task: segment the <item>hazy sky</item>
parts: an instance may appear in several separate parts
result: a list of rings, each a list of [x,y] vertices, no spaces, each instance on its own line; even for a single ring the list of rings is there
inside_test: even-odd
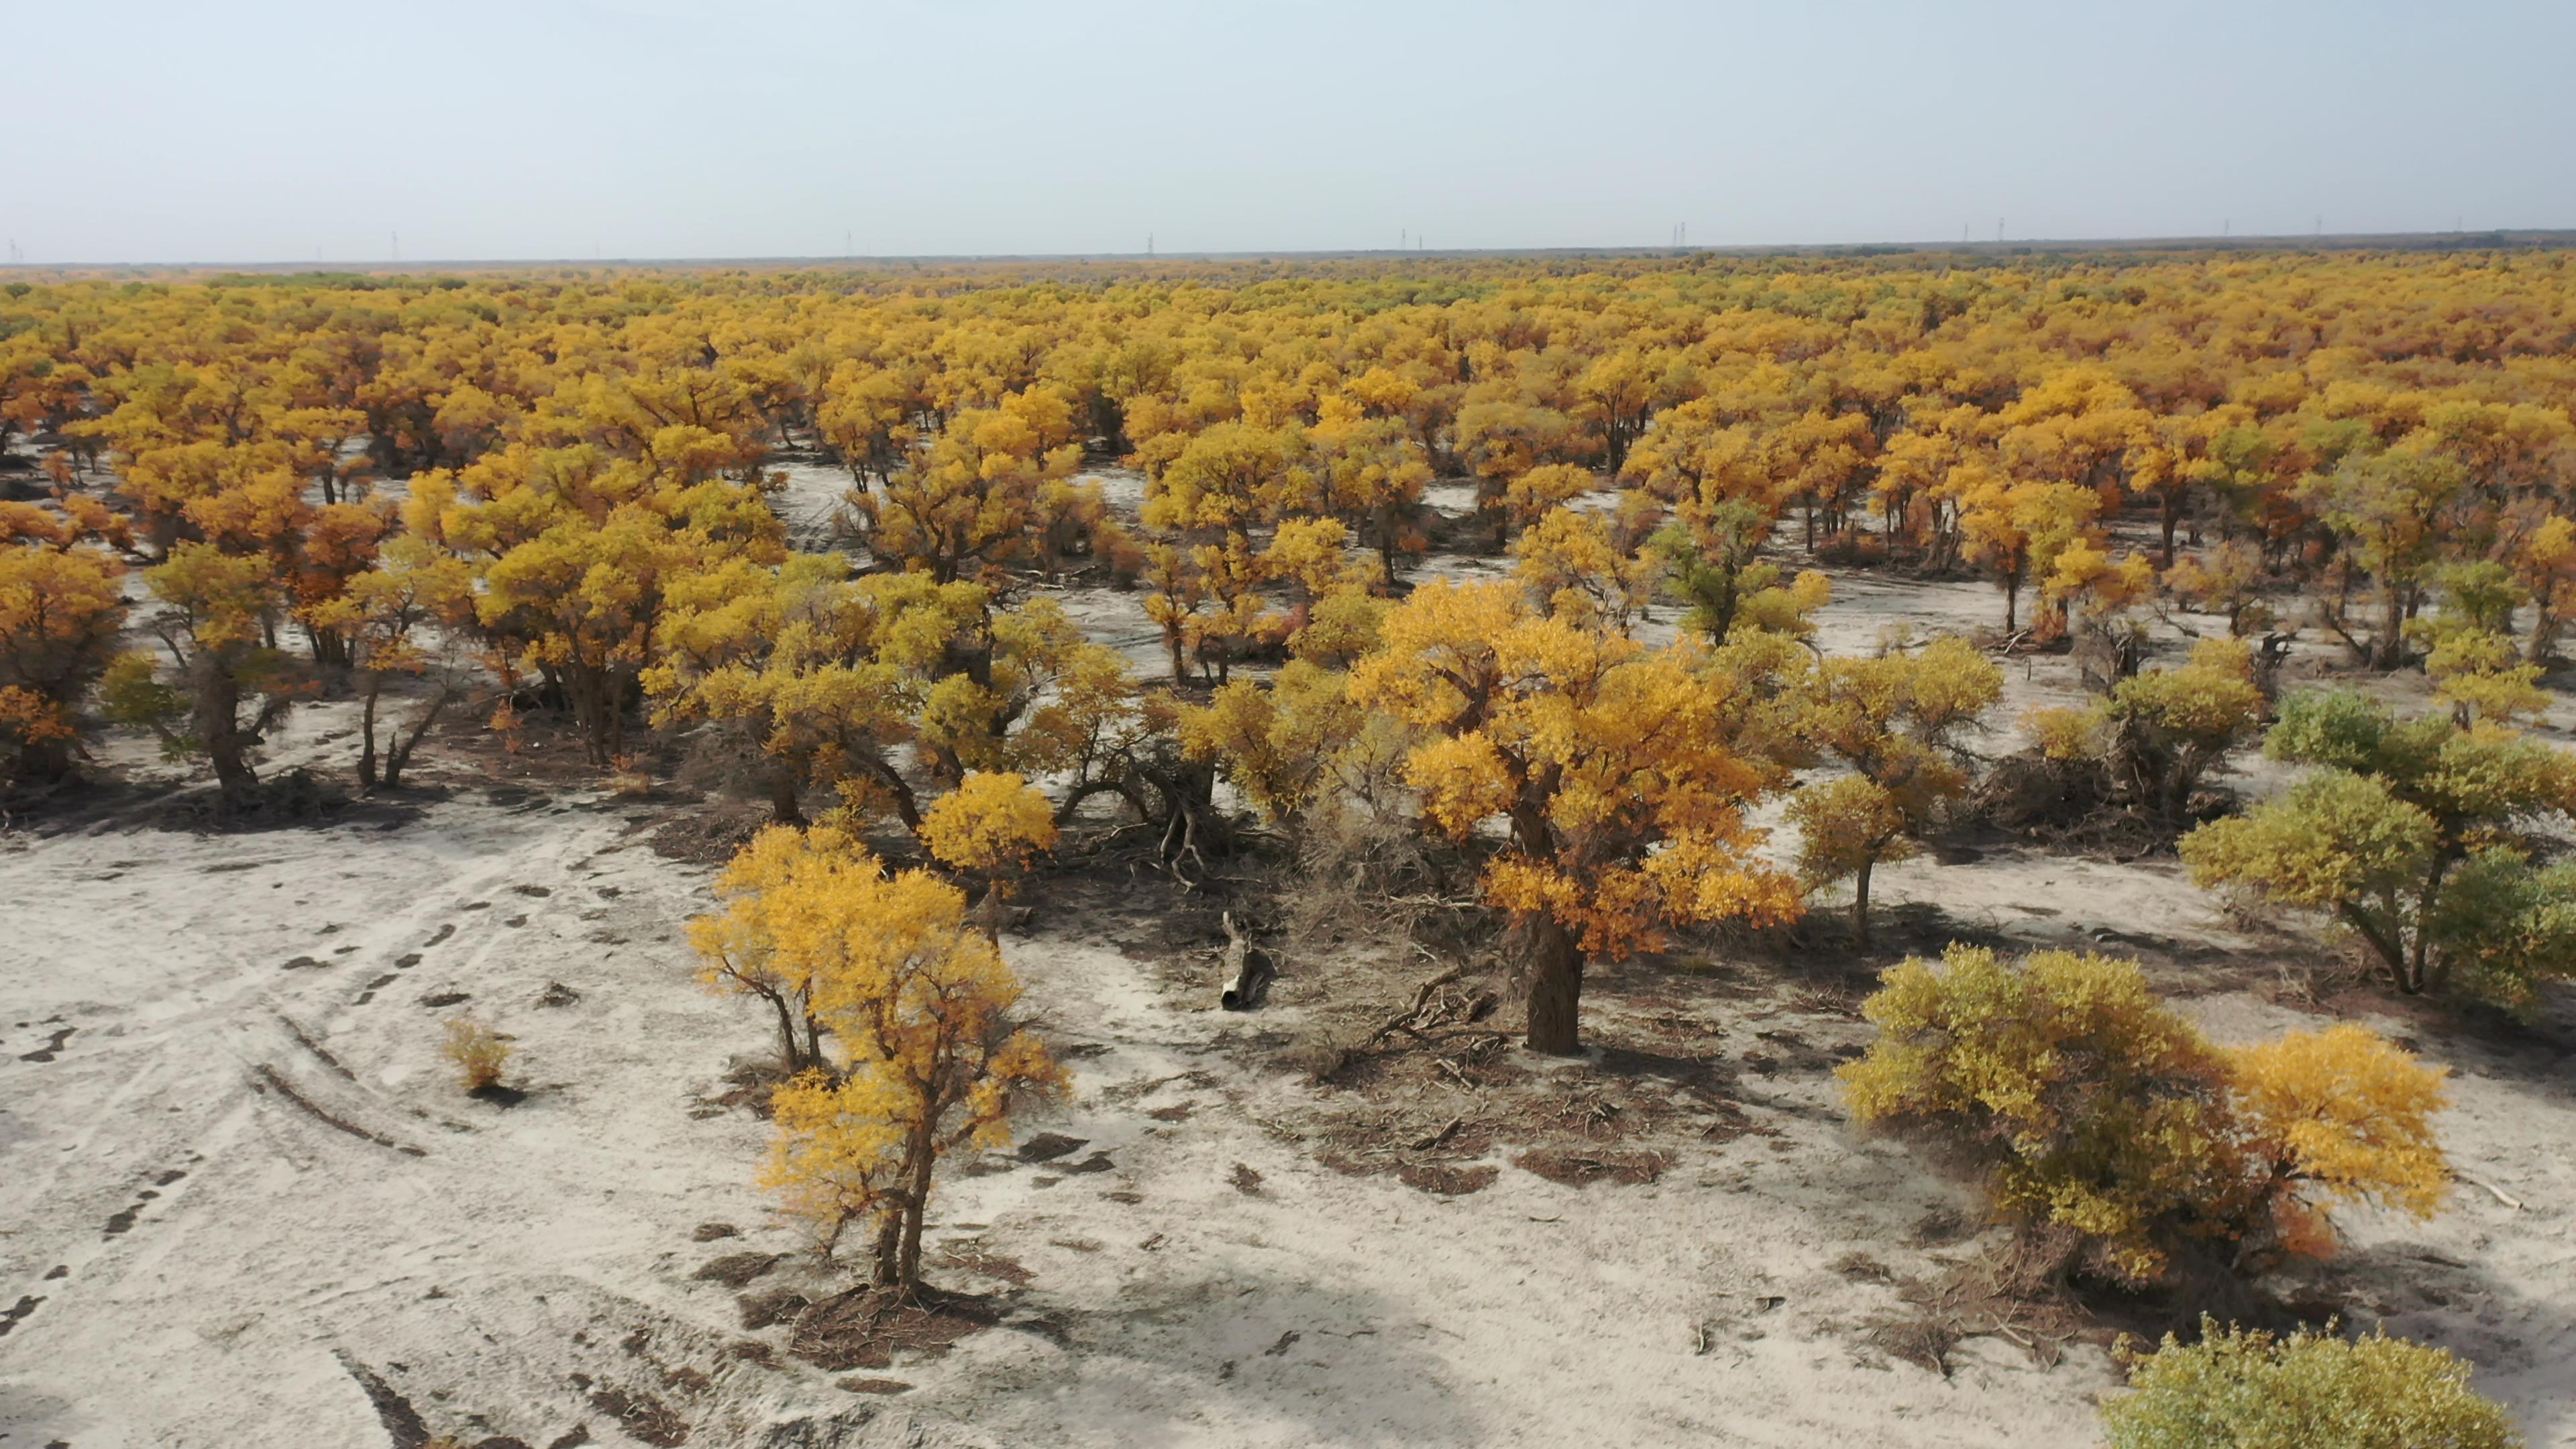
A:
[[[386,260],[397,231],[403,259],[1130,252],[1319,249],[1395,246],[1401,232],[1442,248],[1665,244],[1678,221],[1702,244],[1993,238],[2178,234],[2393,230],[2576,225],[2576,4],[2568,0],[2183,0],[2122,4],[1426,0],[1316,3],[730,0],[451,0],[447,3],[97,3],[47,6],[10,0],[12,182],[0,196],[0,228],[31,262]]]

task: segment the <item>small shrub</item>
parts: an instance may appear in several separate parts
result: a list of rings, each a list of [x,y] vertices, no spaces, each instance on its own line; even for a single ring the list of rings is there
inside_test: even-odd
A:
[[[1962,1149],[1983,1168],[1996,1210],[2007,1218],[2072,1228],[2080,1245],[2073,1268],[2129,1284],[2157,1280],[2204,1205],[2227,1196],[2231,1165],[2223,1157],[2221,1058],[2189,1024],[2157,1002],[2134,963],[2062,951],[2038,951],[2016,965],[1983,948],[1952,945],[1938,971],[1916,959],[1891,970],[1862,1011],[1882,1033],[1865,1058],[1841,1069],[1850,1109],[1858,1121],[1901,1126]]]
[[[2443,1074],[2363,1028],[2347,1024],[2233,1051],[2216,1048],[2154,996],[2135,962],[2046,950],[2010,964],[1986,949],[1953,944],[1938,970],[1917,959],[1890,971],[1862,1011],[1882,1032],[1866,1057],[1840,1070],[1855,1119],[1904,1129],[1960,1154],[1979,1171],[1997,1214],[2039,1240],[2064,1244],[2059,1270],[2135,1287],[2165,1282],[2180,1259],[2240,1272],[2264,1269],[2286,1256],[2326,1256],[2336,1243],[2328,1211],[2338,1202],[2365,1201],[2430,1218],[2447,1192],[2448,1172],[2429,1119],[2443,1104]]]
[[[496,1086],[513,1049],[493,1030],[470,1015],[461,1015],[447,1021],[444,1052],[458,1068],[464,1089],[469,1092],[477,1092]]]
[[[2467,1449],[2514,1449],[2524,1443],[2505,1410],[2469,1387],[2472,1366],[2446,1351],[2378,1334],[2356,1341],[2303,1332],[2283,1341],[2261,1332],[2222,1329],[2204,1317],[2202,1341],[2186,1346],[2168,1334],[2156,1353],[2130,1356],[2130,1392],[2106,1402],[2102,1416],[2109,1449]]]

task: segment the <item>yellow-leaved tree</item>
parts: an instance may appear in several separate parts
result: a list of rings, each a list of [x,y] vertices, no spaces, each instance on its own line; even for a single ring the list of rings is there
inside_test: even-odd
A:
[[[1857,942],[1867,948],[1871,876],[1877,863],[1904,858],[1912,844],[1966,790],[1970,780],[1954,746],[1954,737],[2001,697],[2002,671],[1965,640],[1945,635],[1918,650],[1893,649],[1875,658],[1826,658],[1813,672],[1803,730],[1816,746],[1850,767],[1853,773],[1804,788],[1790,802],[1790,816],[1801,828],[1800,876],[1811,889],[1851,876],[1856,884],[1851,916]]]
[[[924,871],[889,872],[852,839],[833,829],[773,826],[756,836],[718,882],[727,910],[692,924],[692,937],[707,963],[701,978],[769,999],[778,1012],[783,1044],[802,1070],[773,1094],[775,1138],[759,1181],[822,1235],[827,1252],[854,1218],[869,1224],[875,1282],[908,1293],[918,1287],[921,1232],[938,1159],[964,1146],[1004,1146],[1016,1105],[1066,1090],[1067,1076],[1014,1013],[1021,989],[993,945],[968,919],[964,893]],[[837,1049],[827,1055],[817,1026]]]
[[[1052,804],[1017,772],[969,771],[955,790],[935,801],[923,815],[919,836],[937,860],[969,878],[980,887],[976,912],[989,942],[998,942],[1001,909],[1036,856],[1054,849],[1059,835]]]
[[[1429,734],[1408,756],[1404,773],[1430,821],[1461,840],[1497,817],[1507,826],[1508,844],[1487,864],[1486,900],[1512,915],[1528,949],[1527,1040],[1534,1050],[1565,1055],[1579,1051],[1579,1005],[1586,961],[1651,948],[1670,924],[1728,919],[1768,922],[1792,918],[1799,910],[1796,883],[1755,857],[1763,833],[1745,824],[1743,807],[1773,781],[1773,772],[1731,748],[1727,728],[1738,683],[1685,645],[1654,651],[1626,637],[1543,611],[1516,583],[1426,584],[1386,616],[1379,649],[1354,667],[1352,699]]]
[[[145,571],[145,581],[161,604],[148,621],[167,649],[167,657],[145,650],[118,656],[101,682],[102,697],[111,719],[153,728],[171,757],[205,756],[226,796],[240,796],[258,783],[253,752],[309,683],[273,641],[283,605],[272,561],[263,555],[231,555],[212,543],[188,542],[174,546],[165,561]]]

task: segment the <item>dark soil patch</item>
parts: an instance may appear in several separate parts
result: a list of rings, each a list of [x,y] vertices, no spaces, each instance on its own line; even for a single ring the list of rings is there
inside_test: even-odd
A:
[[[419,1004],[425,1008],[438,1009],[459,1004],[471,999],[470,993],[451,991],[429,993],[419,999]]]
[[[6,1337],[19,1323],[30,1315],[46,1299],[35,1295],[22,1295],[16,1304],[0,1312],[0,1337]]]
[[[422,1449],[431,1439],[426,1423],[405,1395],[368,1367],[343,1353],[339,1357],[344,1370],[358,1383],[396,1449]]]
[[[541,1008],[561,1008],[573,1005],[581,999],[579,992],[559,982],[550,982],[534,1003]]]
[[[773,1270],[785,1255],[755,1252],[726,1255],[704,1265],[692,1275],[696,1280],[717,1282],[731,1288],[740,1288]]]
[[[1514,1164],[1543,1178],[1566,1186],[1581,1187],[1605,1180],[1625,1185],[1639,1185],[1655,1181],[1671,1164],[1671,1159],[1662,1152],[1602,1152],[1549,1148],[1527,1151],[1513,1159]]]
[[[50,1034],[50,1038],[44,1047],[20,1055],[18,1060],[35,1063],[52,1063],[77,1028],[63,1027]]]
[[[898,1394],[910,1391],[914,1385],[903,1381],[889,1378],[867,1377],[849,1377],[837,1381],[834,1386],[848,1392],[878,1395]]]
[[[765,1122],[773,1116],[772,1094],[785,1079],[774,1059],[736,1065],[723,1080],[729,1085],[722,1093],[702,1099],[710,1110],[692,1115],[708,1115],[728,1109],[743,1108]]]
[[[1015,1155],[1019,1161],[1026,1163],[1043,1163],[1069,1155],[1087,1145],[1087,1139],[1075,1139],[1050,1132],[1040,1132],[1021,1144]]]
[[[731,859],[761,829],[771,822],[771,813],[763,808],[709,803],[669,820],[653,830],[648,841],[655,854],[686,863],[717,866]]]
[[[466,1094],[477,1100],[491,1104],[506,1110],[517,1106],[527,1100],[529,1093],[523,1089],[510,1087],[497,1083],[490,1083],[472,1089]]]
[[[692,1234],[692,1241],[703,1243],[731,1237],[739,1236],[739,1229],[728,1223],[711,1222],[699,1224]]]
[[[662,1403],[648,1395],[631,1393],[612,1387],[603,1387],[587,1395],[593,1407],[615,1419],[627,1434],[658,1449],[670,1449],[688,1442],[692,1432],[691,1425]]]
[[[908,1300],[895,1291],[870,1287],[852,1290],[809,1306],[798,1318],[788,1347],[791,1354],[828,1372],[889,1367],[897,1351],[936,1357],[945,1354],[954,1344],[999,1322],[999,1313],[987,1299],[923,1288]]]
[[[349,1135],[410,1156],[426,1156],[424,1149],[399,1142],[353,1123],[326,1110],[304,1095],[271,1067],[264,1064],[255,1069],[254,1089],[263,1092],[274,1090],[277,1094],[312,1117]]]
[[[775,1289],[760,1293],[742,1295],[737,1300],[741,1325],[747,1331],[756,1331],[777,1323],[791,1321],[811,1303],[809,1299],[792,1289]]]

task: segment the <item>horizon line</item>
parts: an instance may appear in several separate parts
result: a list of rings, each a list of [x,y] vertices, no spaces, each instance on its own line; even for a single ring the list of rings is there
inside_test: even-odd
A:
[[[0,273],[120,269],[287,272],[331,270],[402,274],[436,268],[495,269],[522,267],[609,266],[671,267],[1081,263],[1192,261],[1208,262],[1541,257],[1648,257],[1948,253],[2024,255],[2040,251],[2150,249],[2199,251],[2388,248],[2410,243],[2424,251],[2472,240],[2487,248],[2576,246],[2576,228],[2509,227],[2467,230],[2032,238],[1955,241],[1891,241],[1517,247],[1234,249],[1184,251],[805,254],[678,256],[272,260],[268,261],[138,261],[0,262]]]

